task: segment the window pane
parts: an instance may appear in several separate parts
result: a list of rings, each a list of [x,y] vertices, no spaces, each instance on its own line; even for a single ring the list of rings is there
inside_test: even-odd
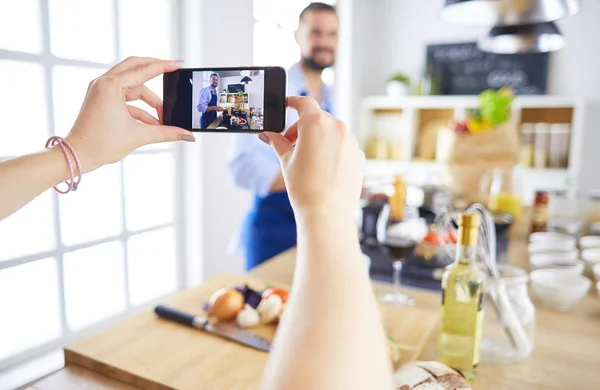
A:
[[[87,174],[83,183],[76,191],[65,196],[60,196],[60,217],[62,242],[67,246],[118,235],[122,232],[121,174],[119,164],[112,164]]]
[[[278,65],[287,68],[300,59],[299,49],[294,39],[294,33],[290,30],[283,30],[272,25],[261,23],[255,23],[254,28],[254,63],[257,65]],[[273,47],[277,47],[279,50],[273,50]]]
[[[64,269],[67,322],[70,329],[75,331],[101,320],[117,314],[126,309],[125,285],[123,250],[122,242],[112,242],[64,254]]]
[[[79,112],[88,88],[89,82],[103,74],[107,70],[96,68],[83,68],[68,66],[56,66],[53,70],[53,95],[54,111],[55,131],[57,135],[65,135],[69,132],[75,121]]]
[[[140,56],[153,57],[167,59],[173,59],[173,50],[172,43],[173,27],[172,23],[173,13],[173,2],[169,0],[154,0],[150,2],[146,0],[119,0],[119,12],[120,42],[121,48],[120,59],[130,56]],[[140,15],[140,10],[143,10],[143,19]]]
[[[42,149],[49,135],[46,96],[46,85],[43,66],[41,64],[15,61],[0,61],[0,85],[2,89],[0,96],[0,115],[2,119],[3,139],[0,143],[0,156],[16,156]]]
[[[175,231],[171,228],[166,228],[133,236],[128,241],[128,269],[131,305],[138,305],[161,296],[177,290],[177,270],[175,236]]]
[[[6,269],[0,270],[0,311],[3,315],[0,325],[0,361],[8,357],[59,337],[62,333],[60,319],[60,300],[58,291],[57,266],[54,258],[47,258],[38,261]]]
[[[58,57],[105,63],[111,63],[115,61],[114,34],[115,27],[114,18],[114,1],[53,0],[49,0],[51,52]]]
[[[55,249],[55,231],[52,196],[54,196],[50,190],[44,193],[20,210],[0,222],[0,261],[41,252],[49,251]]]
[[[21,0],[17,1],[3,1],[0,7],[0,49],[11,50],[38,54],[43,51],[42,34],[41,29],[40,0]]]
[[[157,154],[133,155],[128,157],[124,162],[124,172],[126,225],[128,230],[134,231],[161,224],[173,222],[175,213],[175,177],[174,159],[172,153],[155,153]]]

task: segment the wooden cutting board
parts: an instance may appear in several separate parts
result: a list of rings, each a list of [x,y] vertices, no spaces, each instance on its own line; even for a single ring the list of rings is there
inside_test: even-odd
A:
[[[73,344],[65,349],[65,364],[77,364],[143,389],[151,390],[176,389],[212,389],[235,390],[258,389],[261,376],[268,354],[231,342],[197,329],[190,328],[159,318],[150,310],[134,316],[111,327],[100,333]],[[410,347],[402,350],[401,364],[417,359],[437,320],[433,313],[415,308],[406,308],[381,305],[381,312],[385,328],[400,344]],[[228,286],[246,284],[257,289],[268,287],[264,282],[247,276],[223,275],[209,280],[198,288],[185,291],[165,301],[165,304],[194,314],[204,314],[202,306],[217,289]],[[272,340],[276,329],[275,325],[253,328],[253,332]]]

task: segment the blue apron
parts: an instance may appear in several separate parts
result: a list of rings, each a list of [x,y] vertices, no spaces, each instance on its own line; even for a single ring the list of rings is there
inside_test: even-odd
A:
[[[217,117],[217,112],[215,111],[210,111],[203,113],[201,120],[201,128],[204,129],[208,128],[208,127]],[[217,97],[216,93],[211,93],[211,99],[208,105],[208,107],[215,106],[217,105]]]
[[[244,245],[246,249],[246,265],[248,270],[276,255],[296,245],[296,227],[294,214],[286,191],[268,194],[264,197],[255,196],[254,206],[246,218],[243,235]]]
[[[246,266],[249,270],[274,256],[295,246],[297,237],[296,225],[293,210],[286,191],[268,194],[264,197],[256,196],[253,207],[245,221],[242,235],[246,253]],[[300,96],[307,96],[306,92],[302,92]],[[324,107],[324,110],[329,112],[329,107]]]

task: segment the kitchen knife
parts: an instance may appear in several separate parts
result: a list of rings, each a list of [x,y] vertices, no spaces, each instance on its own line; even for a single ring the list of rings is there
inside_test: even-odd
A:
[[[271,344],[270,342],[248,331],[241,329],[234,324],[221,322],[209,323],[205,317],[194,315],[169,307],[162,305],[158,305],[154,311],[160,317],[185,325],[202,329],[210,333],[221,337],[261,351],[269,352]]]

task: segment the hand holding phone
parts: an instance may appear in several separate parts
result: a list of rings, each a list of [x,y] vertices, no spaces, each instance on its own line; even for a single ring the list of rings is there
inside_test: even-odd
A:
[[[285,129],[286,117],[286,85],[287,75],[282,67],[246,67],[244,68],[198,68],[182,69],[164,74],[163,85],[163,120],[165,125],[177,126],[192,131],[217,132],[259,133],[265,131],[281,132]]]

